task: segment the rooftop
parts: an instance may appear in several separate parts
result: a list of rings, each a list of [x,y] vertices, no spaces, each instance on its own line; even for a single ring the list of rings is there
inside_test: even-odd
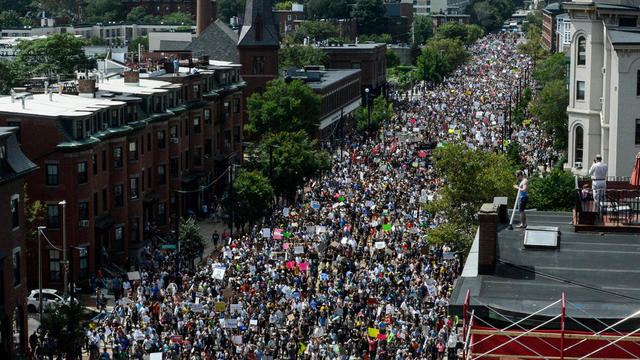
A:
[[[357,50],[361,50],[374,49],[387,45],[384,43],[380,43],[364,42],[366,43],[350,44],[339,45],[331,46],[318,46],[322,49],[340,50],[344,51]]]
[[[8,138],[6,141],[6,165],[0,166],[0,184],[7,182],[36,170],[38,167],[30,160],[26,157],[20,148],[15,135],[17,128],[13,127],[0,127],[0,138]]]
[[[532,313],[557,300],[563,292],[570,301],[600,319],[619,319],[636,312],[640,303],[640,270],[637,265],[640,252],[640,240],[637,236],[618,233],[575,233],[571,213],[543,212],[527,212],[528,226],[553,226],[559,228],[559,247],[555,249],[543,249],[525,248],[523,244],[525,232],[520,229],[508,230],[505,226],[498,229],[495,270],[490,275],[478,275],[477,269],[479,238],[475,239],[461,277],[456,281],[451,299],[451,305],[453,313],[460,313],[468,288],[472,298],[493,307],[497,310],[517,317]],[[584,314],[567,308],[567,315],[577,318],[584,318]]]
[[[350,76],[360,73],[360,69],[330,69],[326,70],[310,70],[306,71],[302,70],[291,71],[287,71],[287,75],[292,77],[294,79],[300,79],[306,82],[313,90],[322,90]]]
[[[130,84],[125,84],[124,78],[120,77],[121,78],[112,78],[96,84],[96,85],[100,90],[124,94],[149,95],[165,93],[171,88],[176,87],[180,87],[180,85],[175,86],[170,82],[140,78],[138,85]]]
[[[612,45],[640,45],[640,29],[633,27],[634,28],[626,27],[611,27],[607,26],[607,34]]]
[[[27,97],[23,109],[21,99],[16,99],[12,102],[11,96],[4,96],[0,97],[0,113],[13,114],[20,114],[43,117],[82,117],[89,116],[98,109],[121,105],[125,105],[125,103],[106,99],[81,97],[79,96],[53,93],[51,102],[48,95],[44,94],[34,94]]]

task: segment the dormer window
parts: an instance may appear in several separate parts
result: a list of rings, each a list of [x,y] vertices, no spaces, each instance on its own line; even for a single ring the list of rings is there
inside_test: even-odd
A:
[[[83,120],[79,120],[75,121],[75,138],[79,139],[83,139],[84,138],[83,125]]]

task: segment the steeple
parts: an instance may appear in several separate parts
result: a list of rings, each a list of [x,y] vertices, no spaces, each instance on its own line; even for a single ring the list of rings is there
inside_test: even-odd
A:
[[[245,8],[244,22],[239,36],[238,47],[244,47],[248,46],[257,47],[279,47],[279,41],[277,28],[275,24],[274,17],[272,10],[272,0],[247,0]]]

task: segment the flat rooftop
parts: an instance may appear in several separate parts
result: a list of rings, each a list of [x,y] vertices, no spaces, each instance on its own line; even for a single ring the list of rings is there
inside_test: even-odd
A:
[[[105,79],[104,82],[96,82],[96,86],[101,90],[116,93],[142,95],[149,95],[165,93],[171,88],[176,87],[180,87],[180,85],[175,86],[169,82],[157,80],[152,80],[145,78],[140,78],[138,84],[124,84],[124,78],[120,77],[116,78]]]
[[[375,49],[382,46],[386,46],[386,44],[384,43],[373,43],[365,42],[367,43],[349,44],[343,44],[342,46],[338,45],[330,46],[319,46],[319,48],[324,49],[332,49],[348,51],[351,50],[358,50]]]
[[[560,298],[564,291],[566,300],[600,319],[621,319],[640,310],[640,236],[630,234],[574,232],[571,213],[545,212],[527,212],[528,226],[551,226],[559,228],[559,246],[555,249],[533,249],[523,247],[524,231],[516,228],[509,230],[505,227],[498,229],[497,260],[494,272],[489,275],[477,275],[477,237],[467,259],[462,275],[456,280],[450,302],[451,312],[459,314],[469,288],[472,307],[481,302],[516,317],[534,313]],[[585,314],[572,307],[567,307],[567,315],[577,318],[586,318]],[[541,313],[547,316],[557,314],[557,308]]]
[[[321,90],[326,88],[346,78],[356,74],[359,74],[361,70],[359,69],[327,69],[325,70],[307,70],[309,71],[298,70],[293,77],[295,79],[300,79],[306,82],[309,87],[315,90]],[[313,76],[318,74],[316,73],[321,73],[320,81],[312,81],[315,80]],[[305,80],[304,77],[308,73],[312,80]]]
[[[35,94],[31,95],[25,99],[25,107],[23,108],[21,99],[16,99],[13,103],[10,96],[0,96],[0,113],[7,114],[25,115],[41,117],[82,117],[89,116],[98,109],[107,108],[120,105],[125,105],[125,102],[113,101],[108,99],[81,97],[81,96],[53,93],[51,102],[48,94]]]

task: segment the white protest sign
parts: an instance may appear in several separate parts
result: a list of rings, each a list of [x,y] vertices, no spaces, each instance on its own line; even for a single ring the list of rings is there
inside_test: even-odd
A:
[[[226,269],[227,268],[223,267],[217,266],[219,267],[215,267],[212,274],[212,278],[219,280],[223,280]]]
[[[197,303],[192,305],[191,310],[194,312],[198,312],[196,313],[202,312],[203,308],[203,305],[199,303]]]
[[[283,210],[283,216],[288,217],[290,212],[290,209],[287,207],[286,206]]]
[[[297,254],[303,254],[304,252],[304,247],[302,246],[295,246],[294,249],[294,253]]]
[[[240,304],[230,304],[230,311],[232,314],[236,312],[240,312],[242,309],[242,305]]]
[[[225,328],[229,328],[234,329],[232,328],[237,328],[237,319],[224,319],[225,323],[224,324]]]
[[[237,345],[239,345],[243,343],[242,336],[240,335],[233,335],[232,338],[232,342]]]
[[[250,322],[250,326],[257,326],[258,324],[258,320],[256,319],[251,319]]]
[[[380,242],[375,242],[375,245],[376,249],[381,250],[379,249],[384,249],[386,246],[385,242],[383,241],[378,241]]]
[[[435,297],[437,296],[437,292],[435,286],[433,285],[427,285],[427,288],[430,296]]]
[[[149,353],[149,360],[162,360],[163,358],[163,354],[164,353],[160,352]]]

